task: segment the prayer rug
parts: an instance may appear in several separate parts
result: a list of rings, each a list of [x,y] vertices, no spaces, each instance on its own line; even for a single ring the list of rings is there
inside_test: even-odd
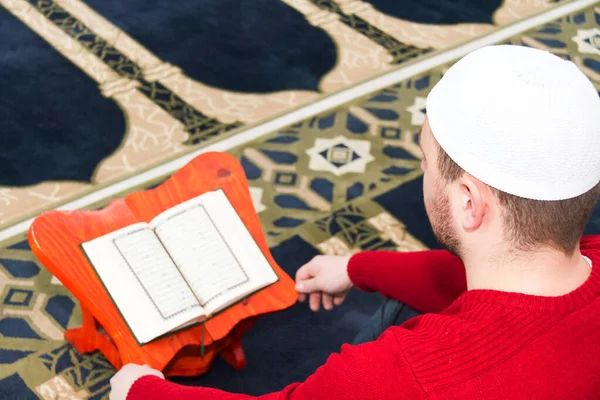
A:
[[[552,0],[488,0],[432,0],[415,2],[406,0],[187,0],[178,2],[95,0],[0,0],[0,34],[2,105],[0,109],[0,165],[0,229],[35,216],[44,210],[57,207],[179,156],[261,124],[287,112],[417,60],[433,52],[452,47],[556,6]]]
[[[230,151],[241,161],[250,182],[253,199],[275,259],[292,276],[299,267],[317,254],[351,254],[356,251],[380,249],[406,251],[437,247],[422,204],[420,158],[416,134],[425,116],[424,101],[428,92],[449,66],[449,62],[412,75],[378,92],[232,147]],[[81,324],[81,316],[76,299],[35,259],[24,239],[13,239],[0,249],[0,399],[107,399],[113,370],[100,353],[81,355],[62,339],[64,330]],[[345,342],[349,342],[382,300],[376,295],[353,291],[346,302],[334,311],[311,313],[305,304],[262,318],[243,340],[249,366],[238,373],[219,359],[207,375],[178,381],[190,385],[201,385],[256,395],[280,389],[288,383],[305,379]],[[584,8],[542,23],[503,42],[546,49],[575,62],[600,89],[600,6],[597,2]],[[600,234],[600,207],[597,207],[586,232]],[[146,97],[139,97],[147,106],[131,106],[143,116],[155,115]],[[66,47],[64,51],[91,62],[96,62],[80,48]],[[25,14],[40,21],[51,21],[27,5]],[[165,137],[176,137],[166,118],[156,124],[165,128]],[[77,37],[84,29],[83,24],[70,25],[69,33]],[[124,38],[107,27],[97,32],[112,38]],[[63,6],[81,3],[62,0],[40,2],[43,6],[59,3]],[[61,37],[58,30],[47,25],[48,37]],[[102,76],[108,72],[97,62],[92,70]],[[142,143],[163,143],[148,136]],[[5,2],[14,11],[21,2]],[[136,84],[136,91],[151,81],[143,80]],[[118,66],[129,74],[134,66]],[[119,160],[127,165],[128,156]],[[115,11],[115,20],[123,15]]]

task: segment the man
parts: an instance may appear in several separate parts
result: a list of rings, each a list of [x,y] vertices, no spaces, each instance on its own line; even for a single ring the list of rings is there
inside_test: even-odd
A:
[[[580,238],[598,197],[600,177],[600,99],[592,84],[572,63],[536,49],[513,46],[491,46],[475,51],[452,66],[431,92],[427,101],[427,119],[420,132],[424,177],[423,187],[426,209],[437,239],[449,250],[405,253],[367,252],[348,257],[319,256],[297,271],[297,289],[313,310],[340,305],[352,286],[381,293],[389,299],[370,328],[359,337],[355,346],[346,345],[303,383],[292,384],[279,392],[259,397],[266,399],[587,399],[600,397],[600,235]],[[245,399],[251,396],[230,394],[214,389],[182,387],[164,380],[158,371],[130,364],[114,377],[112,399]]]

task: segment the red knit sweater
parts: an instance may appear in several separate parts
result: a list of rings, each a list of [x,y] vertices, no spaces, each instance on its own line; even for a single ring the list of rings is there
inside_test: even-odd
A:
[[[543,297],[486,290],[466,291],[465,273],[461,261],[444,251],[405,253],[368,252],[353,256],[349,266],[349,275],[357,287],[369,291],[377,291],[428,314],[410,320],[401,326],[389,328],[377,341],[357,346],[343,345],[340,354],[331,355],[325,364],[303,383],[293,384],[276,393],[264,395],[260,399],[360,400],[405,399],[558,399],[600,399],[600,236],[588,236],[581,240],[581,252],[592,261],[592,273],[586,282],[573,292],[561,297]],[[153,377],[144,377],[135,381],[127,399],[173,399],[184,400],[249,399],[254,397],[206,388],[184,387]]]

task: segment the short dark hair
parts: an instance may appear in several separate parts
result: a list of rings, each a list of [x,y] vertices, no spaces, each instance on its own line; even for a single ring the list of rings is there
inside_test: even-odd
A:
[[[600,183],[589,191],[575,198],[555,201],[544,201],[528,199],[516,196],[491,187],[498,199],[500,204],[504,206],[503,219],[506,235],[519,250],[528,251],[544,246],[549,246],[570,255],[577,246],[595,206],[600,194]],[[442,179],[448,183],[454,182],[466,172],[451,159],[445,151],[436,142],[438,149],[438,165]]]

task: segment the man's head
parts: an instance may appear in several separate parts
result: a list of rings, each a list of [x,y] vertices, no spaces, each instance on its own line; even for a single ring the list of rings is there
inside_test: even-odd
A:
[[[511,250],[530,251],[551,248],[567,253],[574,251],[599,194],[600,170],[600,98],[589,80],[571,63],[539,50],[514,46],[491,46],[472,53],[451,67],[429,96],[427,102],[427,118],[420,132],[420,143],[424,156],[424,194],[427,211],[435,233],[441,243],[460,256],[475,249],[481,250],[499,245]]]

